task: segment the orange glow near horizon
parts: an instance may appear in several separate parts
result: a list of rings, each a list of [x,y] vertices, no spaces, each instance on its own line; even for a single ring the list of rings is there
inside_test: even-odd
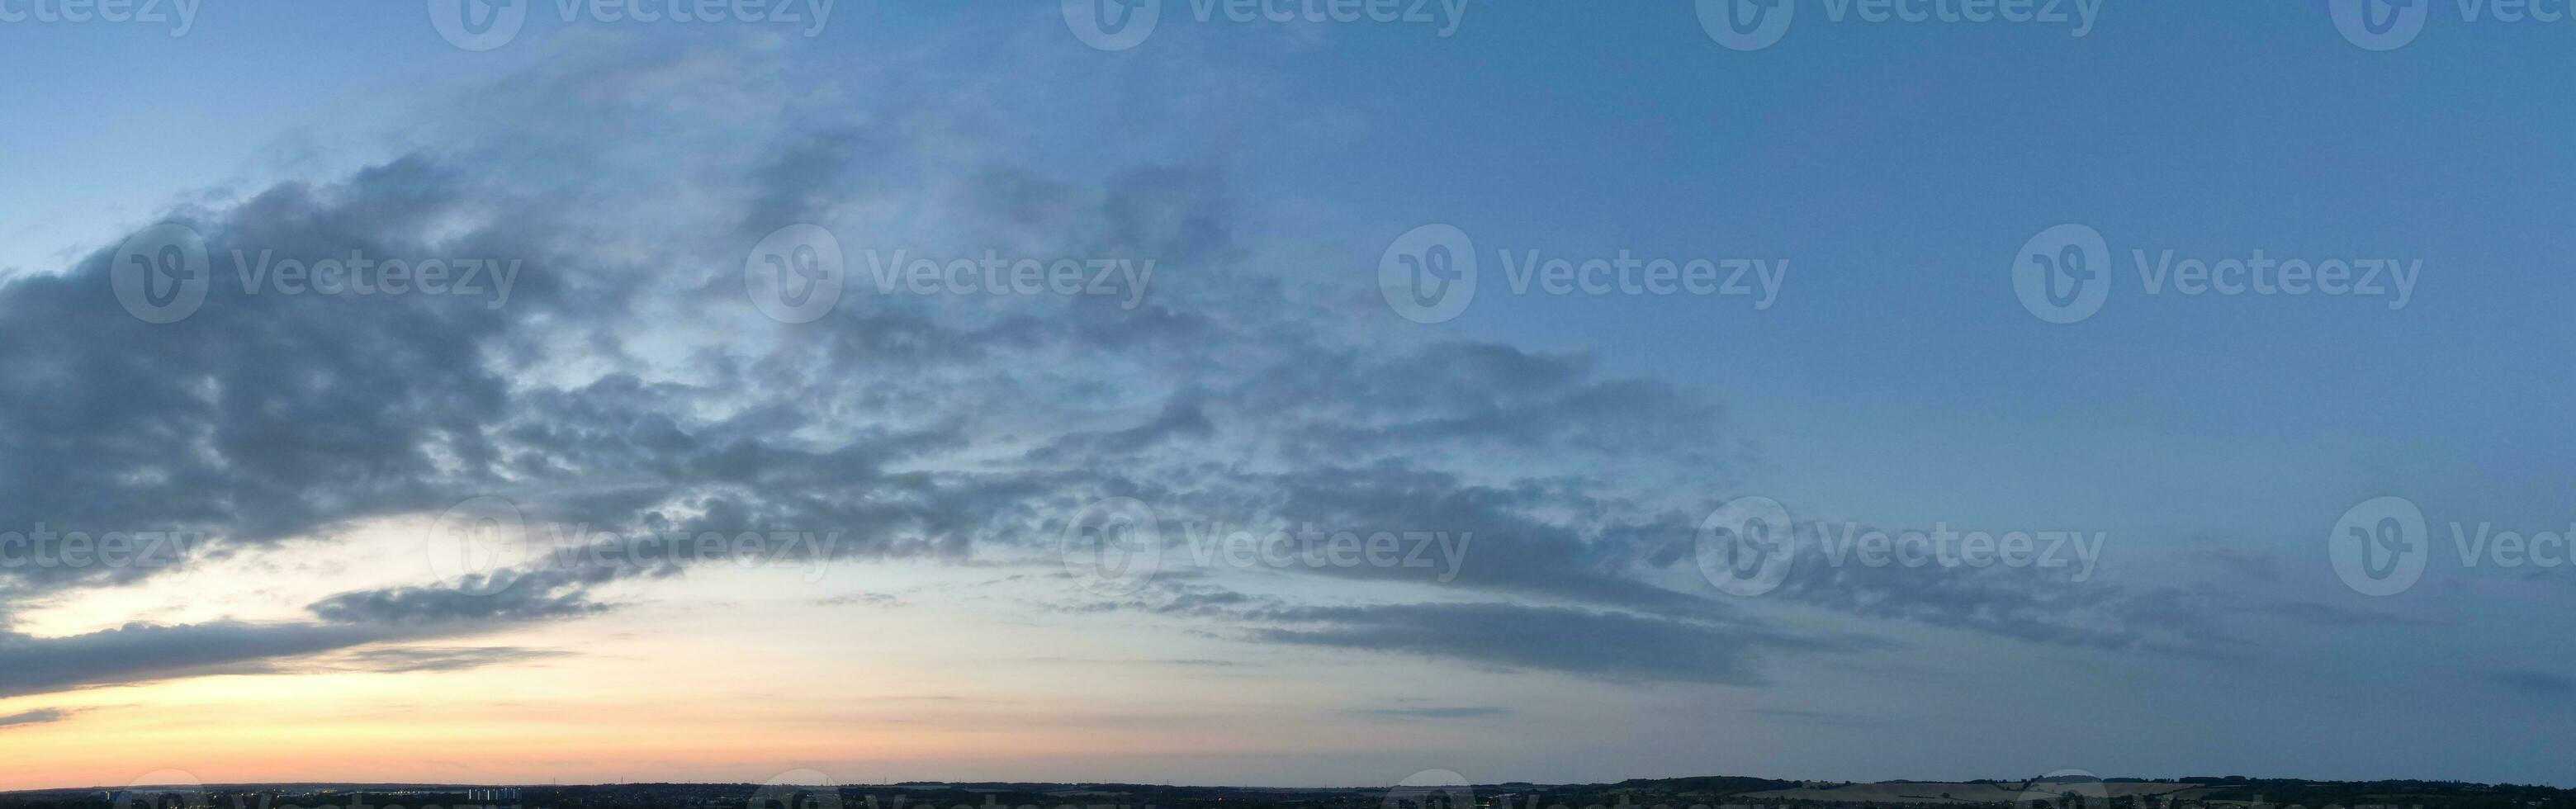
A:
[[[503,633],[407,644],[416,647],[530,649],[547,653],[465,670],[392,672],[369,669],[335,653],[281,663],[275,672],[193,675],[154,682],[0,699],[0,716],[43,709],[65,711],[64,719],[0,729],[10,767],[0,773],[0,790],[123,786],[148,773],[177,770],[204,783],[310,782],[599,783],[627,780],[764,782],[787,770],[814,768],[851,781],[978,774],[995,776],[1146,774],[1132,763],[1192,756],[1258,759],[1336,744],[1318,722],[1345,693],[1318,683],[1321,673],[1175,664],[1154,659],[1221,657],[1223,649],[1171,649],[1165,634],[1045,626],[971,606],[838,607],[834,622],[812,621],[818,591],[777,586],[786,571],[701,570],[684,579],[650,583],[652,597],[600,616]]]

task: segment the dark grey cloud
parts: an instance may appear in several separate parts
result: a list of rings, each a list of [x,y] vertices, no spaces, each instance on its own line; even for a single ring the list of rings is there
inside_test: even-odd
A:
[[[2484,675],[2484,679],[2490,683],[2521,695],[2537,697],[2563,697],[2576,692],[2576,679],[2554,673],[2535,670],[2492,671]]]
[[[1613,680],[1677,681],[1734,685],[1764,685],[1757,663],[1762,655],[1786,651],[1817,652],[1855,650],[1870,645],[1861,641],[1793,637],[1752,626],[1674,620],[1619,612],[1494,603],[1285,608],[1261,616],[1284,625],[1252,631],[1252,636],[1270,642],[1417,655],[1516,670],[1552,671]]]
[[[1863,728],[1891,727],[1899,724],[1893,718],[1838,712],[1775,708],[1744,709],[1743,713],[1777,719],[1800,726],[1829,726]]]
[[[2357,628],[2415,625],[2423,622],[2389,612],[2316,602],[2294,601],[2271,601],[2246,604],[2245,609],[2319,627]]]
[[[1294,458],[1325,461],[1381,457],[1440,448],[1472,447],[1571,453],[1590,459],[1651,451],[1659,463],[1726,471],[1737,462],[1720,428],[1722,411],[1714,403],[1652,380],[1601,378],[1586,355],[1532,353],[1499,344],[1451,342],[1393,351],[1381,348],[1316,346],[1311,353],[1253,377],[1228,392],[1241,406],[1296,417],[1281,424],[1282,450]]]
[[[330,623],[397,626],[450,625],[462,622],[523,622],[578,617],[603,612],[609,607],[590,601],[581,588],[616,577],[613,569],[604,567],[543,569],[510,575],[508,585],[493,592],[483,592],[480,582],[467,582],[468,590],[436,585],[392,588],[335,594],[308,607],[319,618]]]
[[[0,505],[0,526],[86,533],[203,530],[224,546],[254,545],[353,519],[436,507],[462,481],[480,477],[497,455],[485,428],[506,411],[508,382],[481,358],[511,337],[514,320],[548,310],[562,288],[551,270],[558,256],[529,230],[489,228],[436,237],[428,235],[483,205],[460,172],[411,157],[363,170],[335,185],[278,185],[224,210],[181,210],[172,216],[203,234],[215,278],[203,307],[180,323],[150,324],[125,314],[106,281],[112,251],[101,250],[61,275],[21,277],[0,290],[0,395],[0,483],[15,494]],[[380,257],[504,256],[524,262],[506,310],[470,296],[391,296],[369,299],[247,291],[235,278],[262,254],[310,260],[354,253]],[[176,566],[95,566],[0,570],[29,595],[69,586],[129,582]]]
[[[1244,665],[1236,661],[1194,658],[1161,659],[1155,658],[1125,658],[1121,659],[1042,657],[1029,659],[1025,662],[1058,665],[1064,664],[1123,665],[1146,664],[1202,668],[1225,668]]]
[[[563,651],[520,647],[387,647],[354,651],[328,661],[326,668],[388,673],[460,671],[499,665],[525,663],[567,655]]]
[[[225,282],[187,321],[157,326],[128,317],[109,292],[107,251],[0,287],[0,528],[205,531],[207,556],[248,552],[378,517],[431,515],[469,497],[506,497],[532,521],[624,535],[805,531],[837,533],[838,543],[787,560],[1044,558],[1068,514],[1103,496],[1139,497],[1173,519],[1474,536],[1453,579],[1374,567],[1293,569],[1287,575],[1395,586],[1477,603],[1304,604],[1197,584],[1134,603],[1072,603],[1070,610],[1150,609],[1227,637],[1620,679],[1757,684],[1762,655],[1848,652],[1868,641],[1791,636],[1668,576],[1745,453],[1712,395],[1604,372],[1589,356],[1372,330],[1386,313],[1314,291],[1298,272],[1245,270],[1246,241],[1222,171],[1191,164],[1137,166],[1093,181],[1054,176],[933,138],[938,108],[856,113],[768,98],[727,81],[725,126],[696,129],[653,75],[733,75],[687,54],[550,64],[448,110],[433,146],[330,180],[278,184],[233,203],[170,212],[205,235],[220,278],[233,275],[230,254],[476,256],[523,261],[511,299],[250,295]],[[326,654],[405,656],[398,645],[615,611],[592,593],[612,581],[678,577],[696,560],[663,549],[640,556],[577,552],[494,572],[510,585],[481,596],[426,579],[322,596],[303,622],[146,625],[54,639],[0,634],[0,694],[22,694],[220,672],[273,671]],[[1917,621],[2038,642],[2120,649],[2209,648],[2225,635],[2206,603],[2157,591],[2006,575],[1816,569],[1792,577],[1783,601],[1865,617]],[[828,318],[771,330],[743,300],[742,258],[762,234],[798,221],[838,225],[850,248],[972,249],[1156,261],[1150,295],[996,298],[876,295],[862,278]],[[170,568],[0,569],[0,632],[21,603]],[[448,657],[460,666],[510,663],[505,655]],[[851,212],[904,210],[893,225]]]
[[[352,625],[217,623],[165,626],[137,624],[81,635],[38,639],[27,635],[0,635],[0,698],[100,686],[120,685],[213,674],[271,673],[279,661],[355,647],[393,637],[381,628]]]
[[[1497,706],[1450,706],[1441,707],[1375,708],[1347,710],[1343,713],[1366,718],[1404,720],[1471,719],[1509,716],[1517,714],[1515,709]]]
[[[2280,560],[2274,554],[2216,542],[2204,540],[2190,544],[2186,556],[2210,568],[2230,571],[2242,577],[2263,581],[2278,581],[2282,576]]]
[[[1131,428],[1109,431],[1072,433],[1060,436],[1028,453],[1028,460],[1044,463],[1079,457],[1092,458],[1136,453],[1175,439],[1208,437],[1215,428],[1203,409],[1193,402],[1176,397],[1151,421]]]
[[[1417,531],[1448,532],[1468,541],[1456,584],[1504,593],[1555,598],[1670,615],[1710,615],[1723,607],[1705,598],[1653,586],[1626,574],[1638,561],[1620,538],[1630,532],[1656,533],[1674,541],[1688,538],[1696,525],[1679,514],[1612,516],[1624,505],[1560,483],[1527,480],[1507,486],[1474,485],[1452,474],[1393,463],[1356,468],[1322,466],[1271,476],[1259,482],[1276,504],[1272,514],[1288,523],[1398,532]],[[1319,569],[1327,575],[1421,579],[1423,570],[1356,567]],[[1571,520],[1546,514],[1569,512],[1590,518]]]
[[[816,605],[830,607],[847,606],[898,607],[907,606],[907,602],[897,596],[881,593],[864,593],[829,597],[815,600]]]
[[[133,624],[89,634],[41,638],[23,634],[0,634],[0,698],[83,688],[137,684],[203,675],[292,673],[325,655],[338,655],[328,668],[386,671],[446,671],[532,659],[549,653],[515,649],[407,648],[388,644],[480,634],[501,626],[584,615],[604,608],[581,600],[571,585],[517,587],[496,596],[471,596],[459,591],[429,588],[345,594],[320,601],[310,608],[319,620],[304,622],[257,622],[223,621],[179,625]]]
[[[0,729],[57,722],[67,719],[71,716],[71,712],[62,709],[46,708],[32,710],[10,715],[0,716]]]
[[[2099,577],[2067,558],[2062,567],[1866,564],[1847,556],[1838,562],[1826,546],[1847,532],[1867,533],[1876,527],[1864,524],[1807,521],[1796,524],[1798,549],[1781,584],[1759,597],[1870,618],[1911,622],[2051,645],[2210,658],[2234,658],[2253,653],[2254,646],[2234,633],[2223,616],[2246,605],[2234,597],[2181,587],[2131,585]],[[1675,565],[1694,565],[1693,558],[1677,548],[1669,557]]]

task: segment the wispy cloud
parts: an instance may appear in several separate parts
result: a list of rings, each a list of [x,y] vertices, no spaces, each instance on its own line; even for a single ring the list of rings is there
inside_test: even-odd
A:
[[[62,709],[48,708],[32,710],[12,715],[0,716],[0,729],[5,729],[23,726],[58,722],[69,718],[73,713]]]

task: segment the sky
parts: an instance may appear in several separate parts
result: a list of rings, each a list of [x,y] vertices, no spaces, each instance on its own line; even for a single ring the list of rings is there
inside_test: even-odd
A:
[[[0,291],[0,789],[264,781],[544,782],[991,779],[1379,786],[1438,769],[1481,783],[1733,774],[1822,780],[2021,778],[2046,772],[2576,783],[2553,732],[2576,720],[2567,377],[2569,109],[2554,92],[2576,24],[2557,2],[2182,2],[1150,3],[151,3],[124,22],[60,0],[1,3]]]

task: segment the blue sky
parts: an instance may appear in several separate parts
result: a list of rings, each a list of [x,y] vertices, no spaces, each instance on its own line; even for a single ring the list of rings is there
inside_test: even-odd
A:
[[[1710,36],[1689,4],[1468,3],[1452,34],[1435,24],[1229,22],[1165,0],[1157,27],[1131,49],[1078,39],[1055,4],[837,3],[812,37],[804,25],[561,20],[544,2],[517,36],[489,51],[442,39],[419,2],[202,8],[182,37],[165,24],[0,23],[0,272],[8,370],[24,395],[0,431],[23,452],[0,479],[38,481],[71,464],[0,532],[45,522],[206,531],[198,584],[240,592],[180,607],[151,583],[171,572],[0,575],[0,659],[146,661],[102,681],[0,680],[0,713],[62,711],[0,736],[66,742],[24,786],[115,782],[134,758],[81,745],[178,706],[279,713],[274,683],[348,680],[342,699],[612,674],[636,637],[666,643],[665,656],[722,659],[721,630],[656,612],[733,609],[838,666],[928,638],[958,638],[831,700],[903,694],[1062,703],[1005,677],[934,685],[933,672],[1011,644],[1080,658],[1135,688],[1034,723],[1060,732],[1009,733],[938,711],[850,717],[850,739],[759,710],[728,719],[776,749],[640,748],[551,738],[567,754],[531,764],[525,757],[441,748],[442,770],[388,752],[357,759],[284,745],[270,758],[158,762],[211,780],[324,777],[292,770],[296,754],[389,778],[535,779],[676,770],[675,777],[761,778],[806,766],[836,775],[1381,783],[1444,767],[1484,781],[1742,773],[1805,778],[2002,777],[2075,768],[2141,776],[2247,773],[2576,783],[2539,742],[2576,700],[2562,615],[2572,567],[2462,564],[2451,531],[2571,532],[2566,395],[2568,107],[2547,93],[2573,22],[2466,21],[2449,1],[2402,48],[2367,50],[2338,32],[2327,3],[2105,3],[2091,31],[2062,24],[1868,23],[1804,1],[1776,44],[1742,51]],[[539,576],[539,599],[445,601],[418,568],[357,561],[402,545],[442,509],[474,495],[505,496],[534,518],[644,527],[643,503],[712,524],[791,526],[867,537],[820,581],[759,580],[778,571]],[[137,330],[107,291],[110,261],[129,234],[158,221],[188,222],[211,245],[467,249],[529,264],[527,293],[486,314],[448,300],[315,301],[286,295],[216,296],[204,316]],[[1016,577],[1030,556],[1052,563],[1048,537],[1092,501],[1134,495],[1168,522],[1167,539],[1205,517],[1478,532],[1460,581],[1192,569],[1107,595]],[[1796,556],[1780,589],[1729,596],[1691,564],[1710,551],[1693,529],[1724,502],[1769,497],[1823,540],[1847,526],[2075,533],[2103,537],[2097,570],[1858,569]],[[1150,304],[863,294],[866,250],[1157,260]],[[1503,263],[1529,250],[1574,261],[1606,257],[1786,260],[1777,296],[1513,293]],[[2391,260],[2420,270],[2401,305],[2390,295],[2184,294],[2152,289],[2133,258]],[[743,305],[743,254],[777,227],[808,221],[839,235],[852,288],[824,319],[775,324]],[[1411,322],[1377,289],[1391,245],[1429,224],[1467,235],[1478,263],[1478,293],[1453,320]],[[2035,235],[2067,223],[2099,234],[2108,250],[2107,301],[2072,324],[2037,317],[2015,293]],[[2348,509],[2403,497],[2423,520],[2412,552],[2428,563],[2419,584],[2386,597],[2339,578],[2329,554]],[[194,478],[126,440],[200,422],[217,461]],[[902,722],[1008,736],[1010,756],[936,744],[891,754]],[[941,503],[897,526],[844,524],[922,479]],[[297,639],[246,658],[153,657],[225,633]],[[119,368],[70,396],[30,334],[73,346],[80,368]],[[665,423],[738,457],[650,457]],[[192,406],[196,387],[270,391],[260,404]],[[1274,739],[1187,727],[1206,716],[1284,728]],[[449,655],[434,672],[386,664],[388,649]],[[1290,673],[1361,671],[1369,686],[1311,686]],[[293,411],[314,446],[255,429]],[[716,721],[644,711],[639,733]],[[282,571],[329,571],[322,589],[281,587]],[[833,631],[856,606],[884,638]],[[1112,728],[1134,746],[1100,751],[1077,740]],[[445,385],[477,396],[432,402],[401,391]],[[356,356],[288,348],[344,338]],[[1728,644],[1726,654],[1619,643]],[[1278,673],[1190,663],[1261,660]]]

